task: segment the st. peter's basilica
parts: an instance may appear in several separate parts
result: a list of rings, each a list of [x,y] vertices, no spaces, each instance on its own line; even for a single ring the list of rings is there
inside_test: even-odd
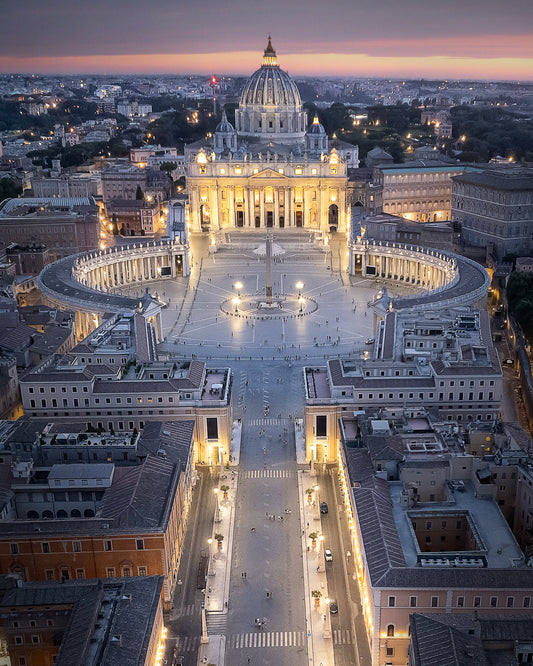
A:
[[[185,150],[189,198],[189,227],[192,232],[236,229],[299,228],[322,232],[345,231],[349,228],[350,215],[347,197],[348,170],[359,168],[358,147],[344,142],[335,141],[335,147],[331,146],[325,131],[316,115],[309,127],[297,86],[288,74],[278,66],[276,53],[269,37],[260,68],[252,74],[242,91],[238,108],[235,113],[235,127],[228,121],[225,112],[212,138],[188,145]]]

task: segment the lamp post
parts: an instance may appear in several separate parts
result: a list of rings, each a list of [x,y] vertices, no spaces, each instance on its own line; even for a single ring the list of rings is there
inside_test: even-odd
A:
[[[298,296],[299,300],[301,296],[301,290],[303,289],[304,285],[304,284],[302,281],[298,281],[295,285],[298,290]]]
[[[237,296],[233,298],[232,301],[234,305],[234,310],[236,314],[238,311],[238,306],[240,302],[240,298]]]
[[[299,305],[299,312],[301,313],[303,310],[303,304],[305,303],[305,299],[301,296],[300,295],[298,299]]]
[[[234,284],[235,289],[237,289],[237,295],[240,299],[241,294],[242,293],[240,293],[243,288],[243,283],[239,281]]]
[[[215,500],[215,515],[214,520],[215,522],[219,522],[221,521],[220,512],[219,501],[218,497],[219,489],[218,488],[214,488]]]

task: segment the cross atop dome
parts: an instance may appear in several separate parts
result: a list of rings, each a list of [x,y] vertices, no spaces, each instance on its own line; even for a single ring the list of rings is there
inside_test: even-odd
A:
[[[269,33],[268,38],[268,43],[266,48],[264,52],[262,63],[263,66],[278,66],[277,61],[276,51],[272,48],[271,37]]]

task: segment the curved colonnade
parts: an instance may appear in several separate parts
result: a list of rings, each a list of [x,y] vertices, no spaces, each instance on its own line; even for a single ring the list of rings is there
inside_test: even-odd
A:
[[[147,294],[140,299],[115,293],[120,288],[143,284],[149,281],[189,275],[189,251],[188,244],[170,241],[152,241],[69,256],[46,266],[40,274],[37,283],[48,305],[74,310],[76,314],[77,338],[82,339],[100,325],[102,316],[107,313],[141,312],[154,326],[157,339],[162,338],[160,315],[162,304]]]
[[[472,304],[486,296],[490,283],[490,278],[486,270],[479,264],[465,257],[448,252],[427,248],[382,241],[358,240],[350,244],[349,253],[349,273],[353,275],[360,274],[364,277],[386,280],[419,287],[422,292],[411,296],[393,298],[390,303],[395,310],[419,306],[428,307],[445,307]]]

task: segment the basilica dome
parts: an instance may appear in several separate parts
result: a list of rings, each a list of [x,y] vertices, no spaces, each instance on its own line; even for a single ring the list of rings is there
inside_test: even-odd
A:
[[[302,104],[298,88],[287,72],[278,67],[276,54],[269,38],[267,47],[264,52],[262,67],[254,72],[246,84],[241,94],[240,101],[240,107],[251,105],[300,108]]]
[[[279,143],[299,143],[304,141],[306,120],[298,88],[287,72],[281,69],[277,63],[277,57],[270,38],[264,53],[261,67],[252,75],[243,88],[235,118],[236,129],[240,137]]]

